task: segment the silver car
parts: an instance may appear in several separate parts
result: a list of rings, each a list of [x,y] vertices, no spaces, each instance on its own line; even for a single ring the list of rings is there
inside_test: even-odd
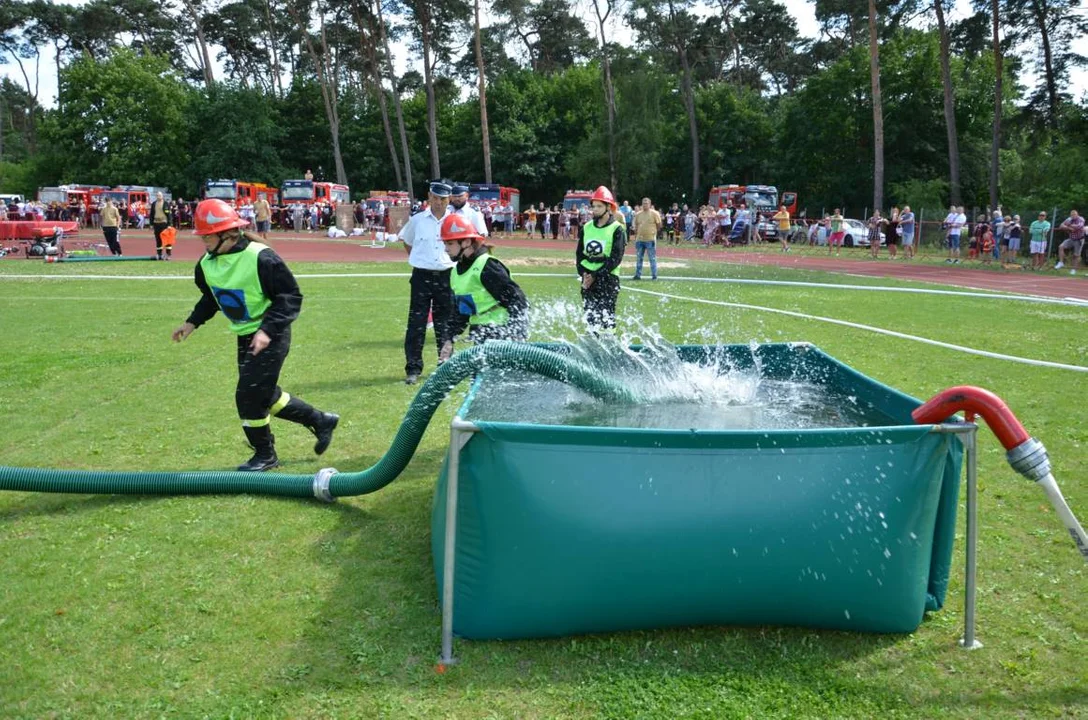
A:
[[[844,219],[842,228],[845,233],[843,240],[843,245],[848,248],[855,247],[870,247],[868,226],[865,222],[855,219]],[[880,237],[880,246],[886,246],[886,234],[881,230]]]

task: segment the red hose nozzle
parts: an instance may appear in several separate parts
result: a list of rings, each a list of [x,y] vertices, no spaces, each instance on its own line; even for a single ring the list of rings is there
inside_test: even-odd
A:
[[[913,418],[918,424],[938,424],[960,411],[980,414],[1002,444],[1008,450],[1013,450],[1029,440],[1030,436],[1005,403],[995,394],[987,390],[972,386],[956,386],[942,391],[911,413]]]

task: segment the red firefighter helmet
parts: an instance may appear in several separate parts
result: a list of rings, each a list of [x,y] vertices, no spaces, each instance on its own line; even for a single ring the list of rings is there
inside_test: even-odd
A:
[[[442,221],[440,231],[441,239],[443,242],[467,239],[482,239],[482,235],[476,230],[472,222],[463,216],[456,214],[450,214]]]
[[[232,229],[246,226],[248,222],[242,219],[231,205],[220,199],[207,199],[200,202],[197,206],[194,213],[194,222],[195,234],[200,236],[213,235]]]
[[[600,201],[610,206],[614,211],[618,207],[613,195],[607,187],[602,185],[595,190],[590,199],[591,201]]]

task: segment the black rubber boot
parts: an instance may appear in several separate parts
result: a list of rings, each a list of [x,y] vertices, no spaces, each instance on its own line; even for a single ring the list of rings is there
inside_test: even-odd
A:
[[[323,454],[331,443],[333,432],[338,424],[339,418],[337,414],[319,411],[304,401],[296,397],[292,396],[287,404],[276,414],[279,418],[303,425],[313,433],[317,439],[314,448],[314,452],[319,455]]]
[[[339,414],[320,412],[321,421],[309,427],[317,439],[314,448],[315,454],[320,455],[326,451],[332,440],[333,432],[337,426],[339,421]]]
[[[254,455],[248,461],[237,468],[238,471],[255,472],[263,472],[278,466],[278,460],[274,446],[274,437],[268,424],[260,427],[253,427],[243,426],[246,437],[255,451]]]

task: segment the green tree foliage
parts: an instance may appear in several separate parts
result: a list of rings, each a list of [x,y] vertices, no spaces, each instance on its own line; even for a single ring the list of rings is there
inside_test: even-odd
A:
[[[192,129],[190,108],[194,92],[178,75],[164,56],[139,55],[131,49],[119,48],[102,61],[80,58],[67,67],[60,89],[57,110],[48,114],[41,132],[60,182],[153,184],[184,187],[190,150],[188,144]]]
[[[60,92],[56,107],[44,109],[37,102],[32,74],[16,70],[0,84],[0,190],[32,194],[36,186],[70,182],[168,184],[178,196],[191,197],[207,177],[234,177],[277,184],[311,169],[319,177],[335,179],[332,142],[316,66],[285,0],[185,0],[173,4],[139,0],[96,0],[73,6],[50,0],[0,0],[0,53],[47,73],[55,50]],[[859,214],[873,199],[873,119],[866,36],[867,0],[817,0],[815,10],[825,32],[817,42],[801,41],[782,0],[718,0],[713,13],[697,12],[684,0],[635,0],[626,6],[631,35],[607,46],[616,101],[615,132],[616,193],[633,202],[648,194],[656,203],[704,203],[709,186],[725,183],[770,183],[796,192],[812,213],[839,205]],[[572,0],[497,0],[487,5],[494,24],[482,29],[494,181],[521,189],[523,202],[557,203],[567,189],[610,182],[609,137],[599,49]],[[1072,40],[1081,34],[1080,0],[1002,0],[1005,68],[1000,157],[1004,206],[1083,205],[1088,183],[1088,103],[1069,93],[1068,74],[1083,61]],[[415,42],[417,54],[385,93],[401,101],[416,197],[425,191],[432,145],[440,150],[442,175],[460,180],[482,181],[482,145],[473,48],[466,45],[468,1],[385,1],[381,6],[389,32]],[[947,205],[949,162],[937,33],[923,27],[931,0],[879,0],[887,204]],[[336,80],[342,157],[353,195],[396,186],[371,66],[384,60],[374,3],[325,0],[329,77]],[[950,24],[951,71],[963,204],[986,206],[996,83],[988,12]],[[202,71],[194,16],[223,64],[210,82]],[[429,74],[421,66],[423,15],[432,19]],[[1044,26],[1051,44],[1049,65],[1042,44]],[[391,116],[398,153],[399,129]]]
[[[193,103],[189,116],[191,132],[188,148],[189,163],[186,169],[186,196],[193,196],[204,180],[211,178],[230,178],[261,182],[277,186],[289,173],[282,160],[286,133],[273,97],[257,90],[216,86],[211,93]]]

